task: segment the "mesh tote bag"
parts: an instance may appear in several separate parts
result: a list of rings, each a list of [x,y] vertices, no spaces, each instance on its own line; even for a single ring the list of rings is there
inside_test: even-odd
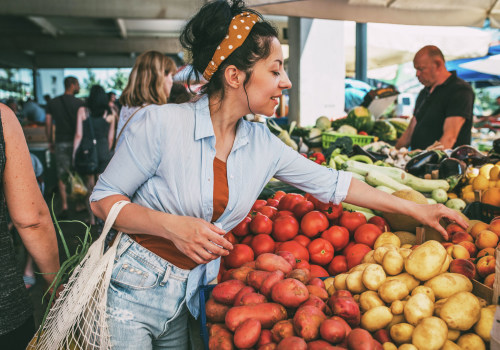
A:
[[[93,350],[111,348],[109,332],[106,321],[106,311],[107,293],[118,243],[120,239],[121,231],[117,236],[112,246],[105,252],[105,239],[119,212],[130,201],[119,201],[113,205],[108,215],[101,235],[89,248],[88,252],[73,272],[61,294],[49,312],[44,326],[40,328],[27,349],[54,350],[64,349]]]

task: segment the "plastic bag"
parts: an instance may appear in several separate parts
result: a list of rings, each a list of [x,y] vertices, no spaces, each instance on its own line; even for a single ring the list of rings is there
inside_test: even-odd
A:
[[[69,174],[70,194],[71,197],[75,198],[79,198],[84,197],[87,195],[88,191],[87,187],[84,185],[83,181],[78,173],[74,173],[68,172]]]

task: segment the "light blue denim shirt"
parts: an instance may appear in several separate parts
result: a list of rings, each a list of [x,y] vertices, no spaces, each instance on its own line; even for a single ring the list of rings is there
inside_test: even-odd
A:
[[[142,117],[127,128],[122,136],[123,141],[105,171],[100,177],[90,198],[92,202],[111,195],[120,194],[127,196],[133,202],[152,209],[172,214],[195,217],[210,221],[213,213],[213,162],[215,155],[215,136],[210,116],[207,96],[195,102],[177,105],[173,104],[149,107]],[[279,179],[313,195],[321,201],[339,203],[346,197],[352,174],[326,168],[307,159],[286,145],[270,132],[266,125],[253,123],[241,119],[238,124],[233,147],[227,159],[227,174],[229,195],[227,207],[216,223],[227,232],[243,220],[265,186],[272,177]],[[211,281],[218,275],[220,258],[207,264],[198,266],[190,272],[186,293],[188,309],[196,318],[199,313],[198,287]]]

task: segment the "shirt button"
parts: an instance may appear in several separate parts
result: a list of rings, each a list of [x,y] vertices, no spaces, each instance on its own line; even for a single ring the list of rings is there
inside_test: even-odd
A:
[[[208,178],[208,182],[210,182],[210,178]]]
[[[230,177],[232,179],[235,177],[231,174]]]

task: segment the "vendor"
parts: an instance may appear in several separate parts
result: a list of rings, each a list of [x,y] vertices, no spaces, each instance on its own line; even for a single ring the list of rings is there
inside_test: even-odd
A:
[[[424,86],[418,96],[415,107],[414,114],[409,126],[397,142],[396,148],[411,146],[412,149],[425,149],[436,141],[440,142],[445,150],[466,144],[470,144],[471,140],[472,115],[474,99],[474,94],[469,84],[457,77],[456,72],[450,72],[446,69],[444,57],[440,49],[435,46],[425,46],[417,52],[413,61],[417,78]]]

